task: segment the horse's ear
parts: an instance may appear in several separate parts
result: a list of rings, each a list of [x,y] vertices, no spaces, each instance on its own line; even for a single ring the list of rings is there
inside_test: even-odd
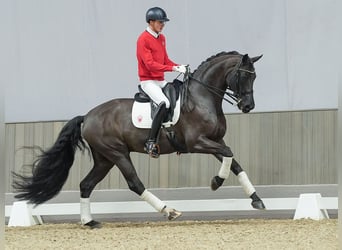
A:
[[[249,58],[248,54],[244,54],[246,55],[243,55],[242,60],[243,65],[244,64],[248,62]]]
[[[251,61],[254,63],[258,61],[263,55],[259,55],[261,56],[258,56],[251,58]]]

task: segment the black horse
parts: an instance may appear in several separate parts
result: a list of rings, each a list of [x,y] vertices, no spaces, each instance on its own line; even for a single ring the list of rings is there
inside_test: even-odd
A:
[[[78,116],[69,121],[63,128],[53,146],[42,153],[32,165],[32,176],[26,176],[14,173],[15,180],[13,186],[19,193],[16,198],[35,204],[41,204],[57,195],[67,179],[69,172],[74,160],[74,155],[77,148],[84,150],[86,146],[84,140],[88,143],[94,160],[94,166],[85,178],[80,182],[81,220],[82,224],[92,227],[97,227],[101,224],[93,220],[90,211],[90,204],[89,197],[94,188],[107,174],[114,165],[118,167],[126,180],[129,188],[158,211],[167,215],[170,221],[182,215],[179,211],[168,207],[160,200],[145,188],[138,176],[130,158],[130,152],[137,152],[144,153],[144,143],[148,135],[149,129],[139,129],[134,126],[131,119],[133,99],[115,99],[93,108],[86,116]],[[264,209],[265,207],[243,169],[233,157],[232,151],[225,143],[223,139],[226,132],[226,120],[222,108],[222,103],[227,94],[236,101],[238,107],[242,112],[247,113],[254,108],[253,83],[256,77],[254,64],[261,56],[251,58],[247,55],[242,55],[237,52],[222,52],[207,59],[192,73],[185,76],[182,94],[183,101],[179,121],[173,126],[167,129],[162,129],[159,137],[160,153],[167,154],[178,151],[185,153],[200,153],[213,154],[222,164],[218,174],[212,179],[211,187],[214,191],[220,187],[231,171],[237,176],[246,193],[252,200],[252,206],[257,209]],[[167,135],[172,133],[172,139]]]

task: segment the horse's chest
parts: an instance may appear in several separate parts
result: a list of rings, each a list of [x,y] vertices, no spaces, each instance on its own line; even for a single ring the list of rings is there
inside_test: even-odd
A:
[[[219,120],[217,120],[216,124],[213,124],[210,129],[209,134],[210,137],[219,139],[223,138],[226,132],[226,124],[222,122]]]
[[[207,113],[206,117],[203,117],[202,122],[201,120],[201,125],[203,133],[207,135],[208,137],[213,138],[223,138],[226,132],[226,122],[224,116],[220,117],[218,117],[216,113]]]

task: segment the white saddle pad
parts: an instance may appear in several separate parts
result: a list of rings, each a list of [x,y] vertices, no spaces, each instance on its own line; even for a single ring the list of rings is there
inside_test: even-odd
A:
[[[152,123],[151,114],[151,107],[150,103],[140,103],[135,101],[133,104],[132,111],[132,121],[135,127],[140,128],[151,128]],[[173,125],[176,124],[179,119],[180,115],[180,98],[179,98],[176,103],[176,107],[175,108],[173,117],[171,121],[162,124],[164,125],[162,126],[169,127]]]

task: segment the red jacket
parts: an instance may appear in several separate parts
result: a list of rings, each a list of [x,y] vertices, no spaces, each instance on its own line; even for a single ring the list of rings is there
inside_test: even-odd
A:
[[[164,80],[164,72],[168,71],[172,71],[172,67],[178,65],[169,59],[167,54],[165,40],[165,36],[160,33],[157,39],[151,34],[147,31],[144,31],[139,37],[137,41],[137,49],[136,54],[138,62],[138,73],[140,81],[149,80],[156,80],[160,81]]]

